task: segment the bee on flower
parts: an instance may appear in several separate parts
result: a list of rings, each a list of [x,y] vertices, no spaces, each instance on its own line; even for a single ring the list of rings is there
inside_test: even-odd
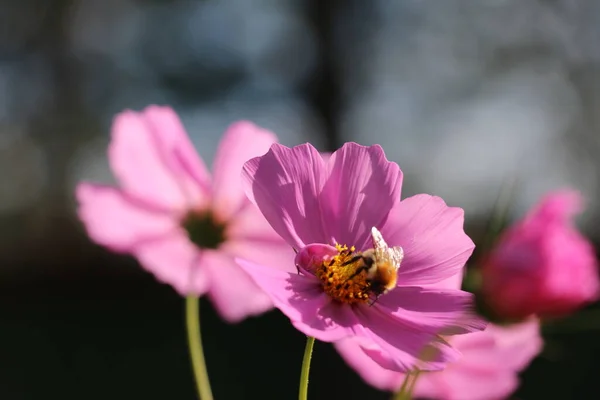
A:
[[[404,255],[402,248],[398,246],[389,248],[378,229],[372,226],[371,234],[374,247],[363,252],[357,252],[355,247],[350,248],[337,244],[336,248],[339,254],[332,257],[316,267],[316,275],[323,283],[324,290],[331,296],[349,304],[370,300],[375,301],[383,294],[394,288],[397,282],[397,273]]]
[[[319,340],[335,343],[352,338],[365,348],[367,356],[394,371],[410,371],[417,366],[423,370],[439,370],[461,356],[441,335],[456,335],[483,330],[487,324],[474,313],[472,295],[457,288],[434,288],[430,286],[461,273],[475,246],[463,229],[464,214],[461,209],[447,206],[441,198],[423,194],[401,200],[402,173],[398,165],[387,160],[381,147],[347,143],[329,156],[320,154],[312,145],[306,144],[290,148],[275,143],[266,154],[246,161],[243,171],[247,194],[276,232],[296,251],[295,264],[298,272],[289,273],[240,258],[238,262],[300,331]],[[363,367],[352,365],[360,374]]]

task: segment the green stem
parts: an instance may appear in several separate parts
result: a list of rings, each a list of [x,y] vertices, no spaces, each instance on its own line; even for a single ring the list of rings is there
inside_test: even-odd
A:
[[[199,299],[195,296],[191,295],[186,297],[186,320],[188,336],[188,344],[198,393],[200,400],[213,400],[213,397],[208,376],[203,350],[200,328],[199,307]]]
[[[411,372],[405,374],[405,378],[401,387],[394,397],[394,400],[408,400],[412,399],[412,395],[417,379],[419,375],[419,370]]]
[[[412,399],[413,394],[416,383],[419,377],[420,371],[416,370],[413,374],[412,379],[407,389],[407,399]]]
[[[314,337],[307,336],[307,340],[304,354],[303,359],[300,379],[299,394],[299,400],[306,400],[308,393],[308,384],[310,368],[312,353],[315,341]]]
[[[406,397],[406,391],[409,385],[409,381],[411,377],[411,373],[410,372],[405,374],[405,377],[402,385],[399,390],[394,396],[394,400],[404,400]]]

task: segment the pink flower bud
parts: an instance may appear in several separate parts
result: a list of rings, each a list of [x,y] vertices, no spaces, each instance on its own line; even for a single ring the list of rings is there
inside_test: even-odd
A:
[[[572,224],[572,216],[581,211],[582,201],[580,193],[568,190],[549,193],[523,219],[505,231],[482,267],[482,290],[488,305],[498,317],[513,319],[521,319],[533,314],[541,316],[559,316],[567,314],[588,303],[597,300],[599,292],[599,285],[596,259],[592,245]]]

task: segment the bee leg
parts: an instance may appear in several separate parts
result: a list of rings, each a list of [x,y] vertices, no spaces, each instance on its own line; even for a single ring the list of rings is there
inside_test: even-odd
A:
[[[295,264],[295,266],[297,270],[298,276],[300,273],[300,269],[298,265],[299,264]],[[293,251],[297,254],[298,254],[298,250],[296,248],[292,247]]]
[[[377,301],[379,299],[380,295],[378,295],[380,294],[376,295],[374,300],[369,304],[369,307],[373,306]]]

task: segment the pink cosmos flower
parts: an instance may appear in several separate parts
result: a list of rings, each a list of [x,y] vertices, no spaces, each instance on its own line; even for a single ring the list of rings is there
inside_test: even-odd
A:
[[[420,372],[413,393],[413,397],[442,400],[490,400],[507,398],[519,385],[518,373],[523,370],[542,349],[543,342],[539,332],[539,322],[534,318],[518,324],[503,326],[490,324],[485,331],[453,337],[449,340],[462,354],[462,358],[442,371],[432,372]],[[358,370],[365,381],[382,390],[398,391],[406,376],[402,373],[384,368],[380,363],[375,362],[355,340],[348,339],[335,344],[347,362]]]
[[[482,290],[485,296],[486,302],[497,316],[512,319],[524,318],[532,314],[543,316],[559,316],[573,311],[585,304],[597,300],[599,291],[598,268],[592,244],[578,232],[571,221],[573,215],[580,211],[582,200],[577,192],[565,190],[548,194],[524,219],[506,230],[482,267]]]
[[[319,340],[333,343],[352,336],[371,346],[368,356],[397,370],[409,370],[417,364],[424,369],[436,370],[457,359],[459,354],[440,336],[466,333],[483,329],[486,324],[470,311],[472,300],[471,294],[454,289],[427,288],[423,286],[441,281],[459,273],[475,247],[463,230],[463,213],[461,209],[448,207],[440,198],[422,194],[400,201],[402,174],[397,164],[388,161],[380,146],[365,147],[354,143],[348,143],[325,159],[310,143],[291,148],[276,144],[263,156],[252,159],[243,166],[248,196],[257,205],[273,228],[298,252],[296,259],[298,272],[291,273],[239,259],[239,263],[271,297],[276,307],[289,317],[293,325],[302,332]],[[367,250],[373,246],[372,231],[380,234],[390,247],[383,252],[390,257],[375,259],[377,269],[364,269],[374,260]],[[402,246],[403,259],[398,271],[394,260],[402,258],[394,246]]]
[[[266,222],[258,210],[247,199],[242,188],[241,171],[243,163],[251,158],[265,153],[276,140],[275,135],[248,122],[238,122],[231,125],[222,139],[215,157],[212,180],[209,172],[196,152],[175,112],[169,107],[150,106],[141,112],[125,111],[115,117],[108,154],[110,165],[120,184],[120,188],[84,183],[77,185],[76,194],[79,205],[78,213],[90,236],[94,241],[115,251],[134,255],[143,267],[155,275],[159,280],[172,286],[182,295],[207,293],[222,317],[231,322],[239,321],[246,316],[258,314],[273,307],[272,302],[234,262],[234,257],[242,257],[276,267],[286,264],[281,260],[293,260],[293,254],[289,248]]]

